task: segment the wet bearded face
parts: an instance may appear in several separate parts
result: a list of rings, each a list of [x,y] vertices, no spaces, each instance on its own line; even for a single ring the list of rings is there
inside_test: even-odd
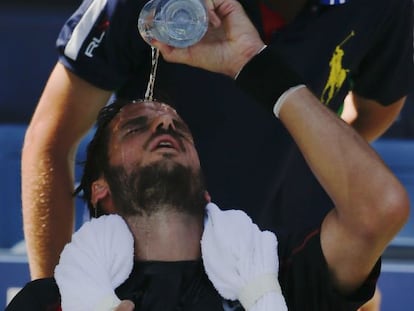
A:
[[[207,202],[205,198],[205,185],[201,170],[195,171],[178,163],[171,164],[164,161],[158,161],[143,167],[135,167],[131,172],[127,172],[122,166],[113,167],[109,167],[105,173],[106,179],[111,190],[113,200],[120,214],[124,216],[140,215],[144,214],[148,216],[156,212],[169,209],[197,216],[203,215],[205,206]]]

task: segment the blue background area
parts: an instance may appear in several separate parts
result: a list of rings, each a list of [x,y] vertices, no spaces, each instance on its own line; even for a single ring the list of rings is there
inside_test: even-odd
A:
[[[5,305],[6,288],[13,286],[22,287],[29,279],[27,263],[25,256],[11,256],[5,251],[23,239],[20,191],[20,156],[24,133],[49,74],[57,60],[57,54],[55,50],[55,40],[62,24],[80,2],[72,0],[59,0],[59,7],[55,1],[42,0],[49,5],[30,7],[23,1],[15,1],[13,6],[7,5],[3,0],[0,4],[0,153],[0,206],[2,214],[0,218],[0,308]],[[383,138],[373,144],[407,188],[412,202],[414,202],[414,103],[411,95],[399,118]],[[401,311],[414,310],[414,255],[402,255],[405,263],[387,264],[392,258],[387,258],[379,284],[383,294],[383,310]],[[393,243],[397,245],[403,245],[414,248],[414,213],[412,213],[410,221],[404,228]],[[77,199],[77,227],[83,221],[83,203]],[[84,160],[85,140],[83,140],[77,159]],[[80,166],[77,166],[76,176],[80,175]],[[401,267],[400,271],[394,267]]]
[[[4,7],[0,5],[0,102],[0,122],[15,123],[28,123],[34,110],[35,106],[45,84],[50,72],[57,60],[57,54],[55,48],[55,41],[61,26],[72,10],[66,9],[53,10],[46,8],[37,8],[29,9]]]

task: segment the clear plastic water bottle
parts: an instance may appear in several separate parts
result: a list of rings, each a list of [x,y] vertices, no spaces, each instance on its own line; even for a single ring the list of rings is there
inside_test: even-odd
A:
[[[138,22],[138,27],[140,34],[146,42],[150,44],[151,40],[155,39],[174,47],[183,48],[190,46],[198,42],[203,37],[207,30],[208,26],[208,13],[203,0],[151,0],[145,4],[139,15]]]

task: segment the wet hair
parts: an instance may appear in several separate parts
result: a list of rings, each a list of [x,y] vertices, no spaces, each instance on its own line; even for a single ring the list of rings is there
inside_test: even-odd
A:
[[[99,203],[96,207],[91,202],[91,187],[93,182],[100,178],[107,167],[109,162],[108,153],[108,146],[110,133],[108,127],[110,123],[123,107],[129,104],[143,102],[142,100],[133,101],[129,100],[117,99],[103,108],[101,110],[98,115],[96,125],[95,124],[96,130],[94,136],[87,147],[86,159],[83,163],[83,174],[79,185],[75,190],[74,194],[78,195],[82,192],[82,197],[85,201],[88,207],[91,217],[98,217],[106,213],[99,207]]]

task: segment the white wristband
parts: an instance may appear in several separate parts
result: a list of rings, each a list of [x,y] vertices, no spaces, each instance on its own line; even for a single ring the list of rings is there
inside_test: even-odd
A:
[[[288,96],[297,90],[302,88],[307,86],[303,84],[301,84],[290,88],[283,93],[278,99],[273,107],[273,112],[276,117],[279,118],[279,114],[280,110]]]

